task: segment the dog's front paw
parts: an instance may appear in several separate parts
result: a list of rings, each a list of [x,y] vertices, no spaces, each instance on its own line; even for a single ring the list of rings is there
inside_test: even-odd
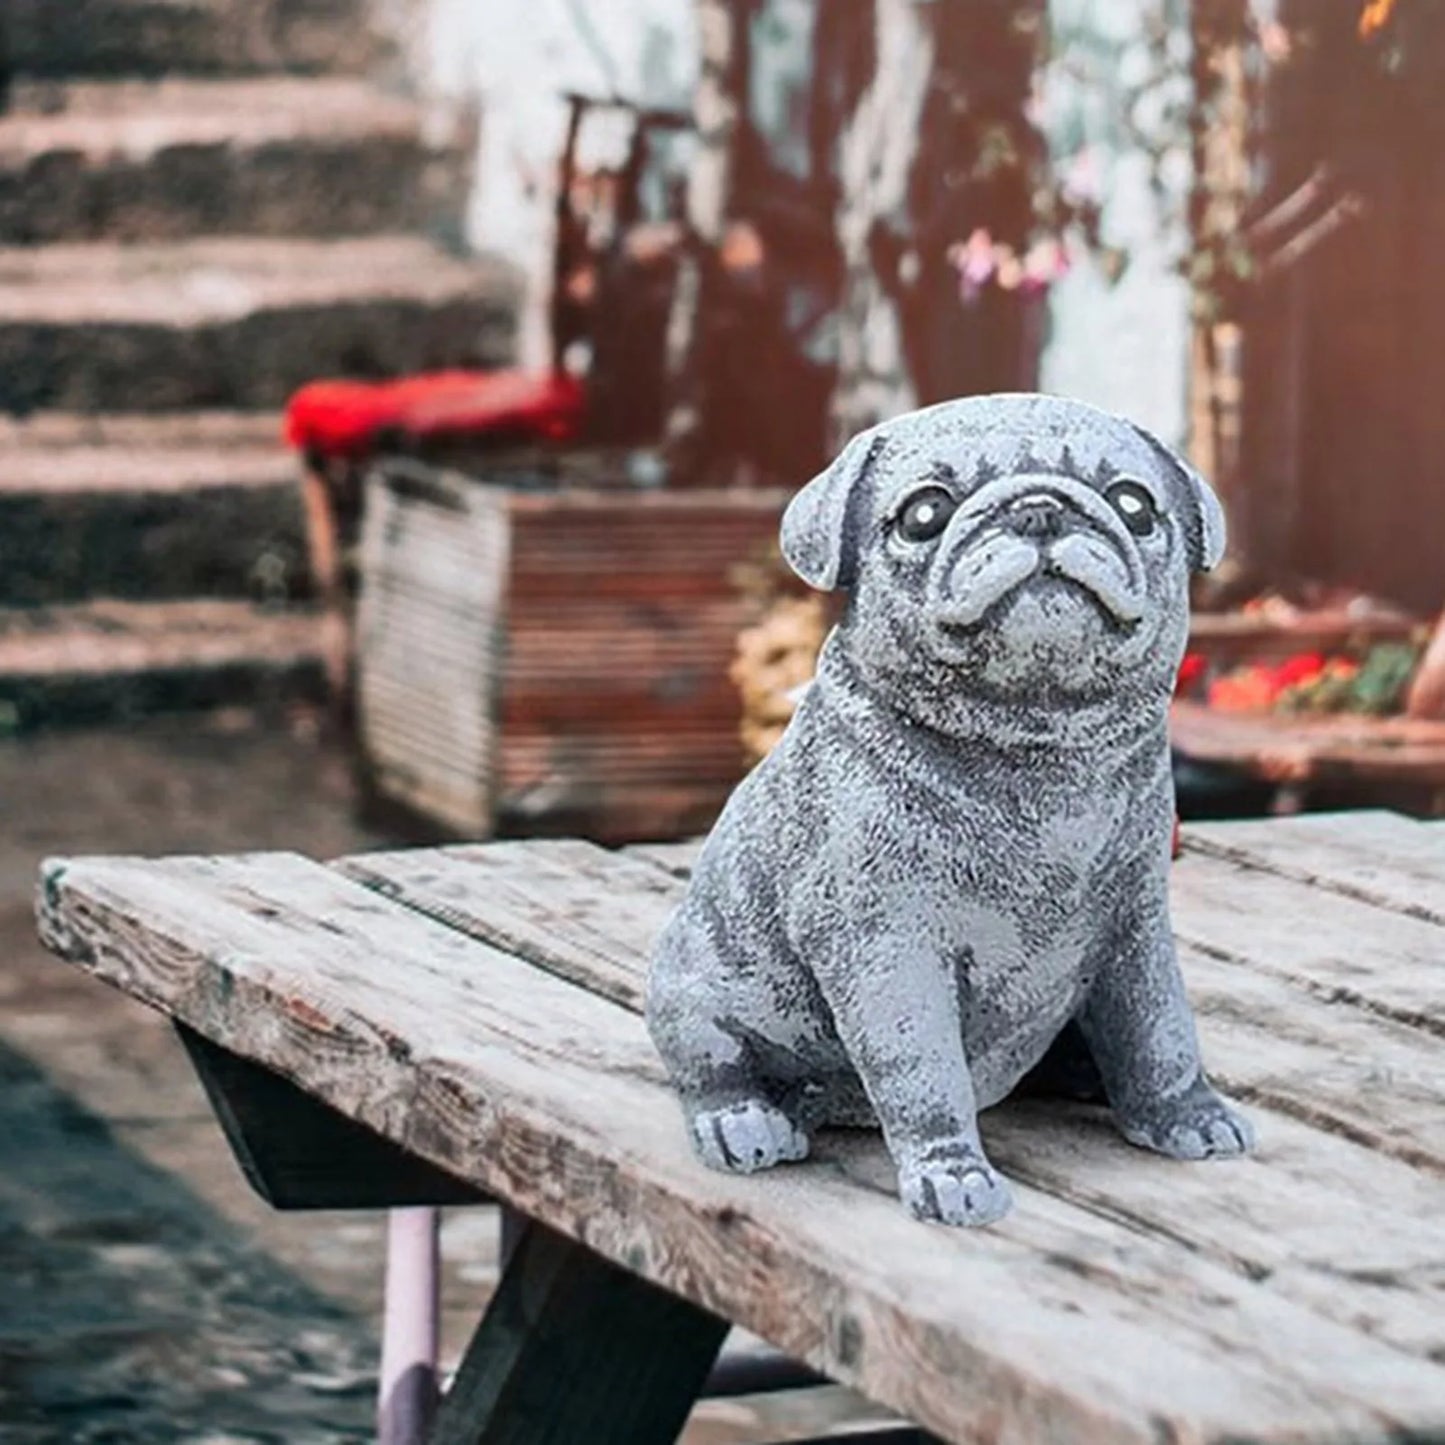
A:
[[[899,1171],[899,1189],[901,1200],[915,1218],[955,1226],[980,1226],[998,1220],[1010,1211],[1013,1203],[1012,1192],[1007,1182],[978,1151],[967,1149],[956,1157],[930,1158],[902,1164]]]
[[[1239,1156],[1251,1151],[1255,1144],[1254,1130],[1248,1119],[1225,1100],[1202,1078],[1182,1096],[1158,1103],[1146,1111],[1119,1118],[1119,1129],[1130,1142],[1176,1158],[1190,1160]]]
[[[700,1110],[691,1116],[692,1136],[699,1156],[709,1167],[726,1172],[749,1173],[768,1168],[780,1162],[802,1160],[809,1153],[809,1138],[779,1110],[766,1102],[750,1100],[720,1108]]]

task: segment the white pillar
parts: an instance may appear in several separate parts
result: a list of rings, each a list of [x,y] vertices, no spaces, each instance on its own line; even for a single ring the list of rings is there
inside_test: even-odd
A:
[[[378,1445],[422,1445],[430,1426],[438,1398],[439,1274],[439,1210],[432,1207],[393,1209],[388,1215],[382,1352],[378,1409]]]

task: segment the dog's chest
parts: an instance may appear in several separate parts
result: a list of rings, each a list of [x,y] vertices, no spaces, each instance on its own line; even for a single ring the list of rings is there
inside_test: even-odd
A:
[[[963,904],[956,912],[948,961],[953,970],[965,1051],[975,1072],[975,1083],[984,1103],[1002,1097],[1037,1060],[1083,999],[1094,934],[1084,914],[1061,914],[1046,921],[979,902]]]
[[[940,792],[927,826],[915,832],[914,841],[923,869],[936,878],[940,897],[1018,917],[1030,934],[1053,934],[1068,922],[1093,912],[1130,832],[1128,791],[1030,787],[1028,776],[1011,775],[988,788],[973,780],[952,797]]]
[[[1028,817],[1015,812],[1007,827],[999,826],[936,859],[940,945],[955,974],[960,1020],[980,1099],[985,1103],[1003,1097],[1037,1060],[1080,1003],[1113,906],[1110,899],[1116,880],[1112,863],[1122,822],[1122,806],[1108,805]]]

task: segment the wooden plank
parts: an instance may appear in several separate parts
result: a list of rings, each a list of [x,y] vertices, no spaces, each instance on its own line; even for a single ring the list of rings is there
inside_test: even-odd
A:
[[[475,1204],[489,1202],[477,1189],[421,1160],[303,1091],[294,1083],[257,1064],[228,1052],[181,1023],[177,1030],[245,1179],[261,1198],[277,1210],[339,1210]]]
[[[1186,850],[1208,854],[1272,872],[1438,924],[1445,924],[1445,840],[1436,829],[1396,813],[1378,811],[1340,814],[1304,814],[1288,818],[1188,825],[1183,834]]]
[[[1198,888],[1181,896],[1176,922],[1185,973],[1208,1045],[1210,1069],[1224,1087],[1407,1161],[1445,1173],[1445,1097],[1439,1085],[1439,1040],[1396,1019],[1336,1005],[1290,983],[1290,959],[1308,956],[1313,936],[1306,930],[1280,931],[1281,954],[1265,972],[1189,943],[1192,929],[1208,930],[1210,916],[1229,907],[1229,897]],[[587,843],[567,840],[373,855],[343,861],[342,870],[425,912],[627,1006],[639,1007],[651,945],[681,894],[682,882],[638,858],[614,854]],[[1367,956],[1374,912],[1357,909],[1333,945],[1348,958],[1354,940]]]
[[[658,1061],[639,1020],[623,1009],[293,856],[222,859],[51,862],[40,897],[42,931],[51,948],[193,1026],[215,1042],[292,1078],[341,1111],[620,1264],[742,1326],[953,1441],[1041,1442],[1360,1438],[1445,1429],[1445,1369],[1289,1302],[1270,1283],[1200,1257],[1129,1222],[1022,1186],[1017,1214],[990,1231],[925,1230],[898,1208],[882,1146],[869,1136],[822,1140],[813,1164],[749,1179],[715,1174],[692,1159]],[[1136,1154],[1102,1131],[1095,1144],[1174,1177],[1225,1175]]]
[[[1438,1038],[1369,1012],[1315,998],[1246,964],[1223,964],[1186,944],[1179,949],[1186,982],[1196,1010],[1209,1072],[1224,1089],[1445,1177],[1445,1108]]]
[[[1358,715],[1294,715],[1221,711],[1194,702],[1175,700],[1170,711],[1170,739],[1179,752],[1196,761],[1239,768],[1272,782],[1291,785],[1397,783],[1416,786],[1423,797],[1445,784],[1445,723],[1399,717],[1380,718]]]
[[[1361,809],[1327,813],[1308,813],[1278,818],[1204,822],[1189,825],[1191,833],[1223,843],[1231,843],[1269,863],[1287,863],[1302,851],[1315,852],[1346,865],[1367,858],[1401,868],[1430,882],[1445,878],[1445,862],[1431,833],[1431,822],[1387,809]]]
[[[539,605],[569,607],[585,596],[603,605],[632,604],[631,627],[644,619],[689,630],[721,601],[741,613],[747,604],[737,581],[738,563],[762,559],[774,549],[780,518],[790,496],[785,492],[745,489],[722,490],[662,489],[616,497],[572,490],[512,495],[509,506],[516,539],[514,581],[517,614],[542,615]],[[687,608],[675,607],[679,598],[688,600]]]
[[[1439,925],[1393,910],[1365,907],[1352,897],[1209,853],[1191,850],[1174,866],[1171,888],[1175,933],[1194,948],[1224,962],[1239,963],[1284,977],[1329,1003],[1347,1002],[1445,1038],[1445,935]]]
[[[1112,1210],[1247,1272],[1283,1276],[1280,1288],[1342,1320],[1370,1317],[1383,1336],[1426,1355],[1445,1348],[1445,1223],[1422,1223],[1445,1199],[1445,1093],[1438,1068],[1439,1042],[1400,1023],[1302,993],[1282,978],[1220,960],[1185,945],[1185,966],[1212,1073],[1231,1092],[1273,1111],[1260,1119],[1267,1162],[1286,1166],[1262,1179],[1247,1170],[1153,1170],[1128,1149],[1102,1155],[1117,1164],[1090,1184],[1064,1129],[1039,1140],[1033,1123],[1020,1128],[1013,1111],[990,1117],[990,1144],[1001,1167],[1106,1212]],[[681,882],[657,870],[639,879],[637,849],[623,857],[575,840],[380,854],[345,860],[338,866],[399,900],[632,1008],[640,1007],[648,951],[681,892]],[[1386,1253],[1365,1259],[1358,1222],[1340,1203],[1343,1199],[1388,1198],[1368,1239]],[[1352,1267],[1361,1284],[1376,1282],[1368,1308],[1338,1282]],[[1186,922],[1226,911],[1204,895],[1181,910]],[[1070,1169],[1043,1175],[1036,1161],[1070,1160]],[[1339,899],[1366,923],[1373,913]],[[1304,1238],[1309,1241],[1299,1259],[1289,1252]]]
[[[705,840],[701,837],[672,842],[655,842],[636,844],[621,851],[649,863],[679,878],[688,876],[695,864]]]
[[[351,857],[337,865],[345,874],[468,934],[505,949],[637,1012],[642,1006],[647,946],[664,924],[679,898],[677,884],[648,864],[577,840],[563,839],[368,854]]]
[[[674,1445],[728,1331],[727,1323],[604,1259],[579,1244],[534,1224],[526,1226],[447,1394],[427,1445],[640,1445]]]
[[[501,689],[501,650],[506,624],[511,535],[504,494],[405,463],[388,472],[378,470],[367,476],[364,521],[359,546],[363,585],[356,620],[356,691],[360,740],[375,789],[465,834],[486,834],[494,823],[493,781],[499,745],[495,716]]]
[[[991,1156],[1009,1176],[1072,1199],[1090,1210],[1133,1224],[1263,1281],[1282,1296],[1437,1363],[1445,1350],[1445,1222],[1439,1214],[1442,1191],[1437,1177],[1280,1114],[1250,1110],[1261,1131],[1260,1153],[1239,1170],[1156,1167],[1133,1150],[1106,1147],[1114,1128],[1101,1108],[1033,1100],[1011,1102],[983,1119]],[[1369,1227],[1361,1228],[1360,1201],[1371,1200]]]

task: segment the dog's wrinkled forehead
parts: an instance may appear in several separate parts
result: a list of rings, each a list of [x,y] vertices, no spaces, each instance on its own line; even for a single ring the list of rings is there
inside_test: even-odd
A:
[[[784,516],[781,531],[782,552],[799,577],[824,590],[850,586],[863,539],[909,487],[937,480],[954,489],[971,490],[997,478],[1028,473],[1064,475],[1101,490],[1120,477],[1144,484],[1161,511],[1174,516],[1185,537],[1188,563],[1195,570],[1208,570],[1220,560],[1225,543],[1225,521],[1218,502],[1202,476],[1163,443],[1127,419],[1072,400],[1036,394],[1005,394],[953,400],[887,421],[855,436],[838,458],[795,496]]]
[[[875,461],[889,482],[905,485],[945,466],[965,485],[976,485],[996,477],[1029,472],[1066,476],[1097,485],[1124,474],[1167,490],[1171,480],[1169,467],[1147,437],[1122,419],[1076,403],[1043,397],[979,397],[928,408],[883,428]]]

